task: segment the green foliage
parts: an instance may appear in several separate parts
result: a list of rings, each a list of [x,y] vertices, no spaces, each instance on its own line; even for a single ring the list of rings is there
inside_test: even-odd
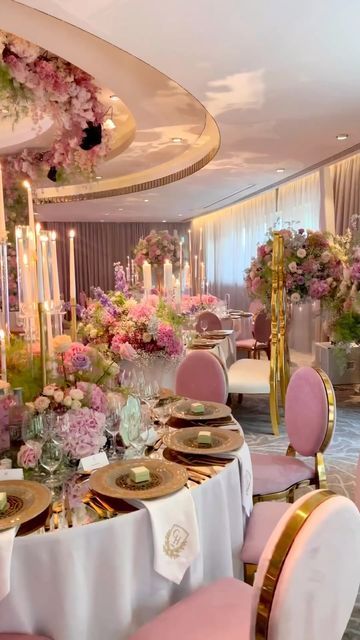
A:
[[[22,339],[12,337],[10,343],[7,347],[7,373],[8,381],[12,388],[23,387],[24,402],[32,401],[42,390],[42,381],[40,356],[34,356],[31,363],[26,344]]]
[[[11,75],[6,65],[0,62],[0,100],[2,107],[8,109],[8,116],[14,124],[22,117],[28,115],[31,103],[31,93],[24,85],[19,83],[11,77]]]
[[[344,313],[337,319],[332,328],[332,335],[335,341],[341,343],[353,343],[360,344],[360,314],[358,313],[349,311]]]
[[[159,319],[170,324],[175,330],[180,330],[185,321],[185,319],[176,312],[171,306],[167,305],[163,299],[160,299],[157,309],[156,313]]]

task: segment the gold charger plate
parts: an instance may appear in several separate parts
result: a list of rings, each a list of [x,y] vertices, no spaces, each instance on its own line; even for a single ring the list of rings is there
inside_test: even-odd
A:
[[[241,447],[244,441],[243,437],[239,431],[233,431],[205,426],[207,427],[193,427],[177,430],[170,434],[166,434],[163,438],[164,444],[170,449],[178,452],[187,454],[208,455],[220,453],[225,453],[237,450]],[[197,441],[198,433],[204,430],[211,432],[212,438],[212,445],[199,445]]]
[[[145,458],[141,459],[134,459],[123,461],[113,463],[97,470],[92,475],[89,482],[91,490],[99,495],[113,499],[152,499],[168,495],[174,493],[182,488],[186,483],[188,479],[188,475],[185,468],[179,465],[163,460]],[[136,483],[131,480],[129,473],[131,468],[137,466],[145,466],[149,469],[150,475],[150,482]]]
[[[210,337],[215,339],[218,338],[223,338],[229,336],[233,333],[233,329],[228,329],[230,330],[224,329],[221,329],[217,330],[207,331],[206,335]]]
[[[5,480],[0,482],[0,492],[6,492],[7,496],[8,506],[5,511],[0,512],[0,531],[6,529],[16,526],[22,525],[30,521],[44,513],[51,503],[51,493],[49,489],[43,485],[37,482],[22,480]]]
[[[229,417],[231,414],[231,407],[228,406],[221,403],[211,402],[201,402],[204,407],[204,413],[196,414],[191,412],[191,405],[195,400],[183,399],[174,405],[172,412],[173,417],[185,420],[198,421],[208,420]]]

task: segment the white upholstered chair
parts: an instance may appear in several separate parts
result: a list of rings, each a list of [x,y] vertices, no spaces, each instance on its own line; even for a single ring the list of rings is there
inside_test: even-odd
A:
[[[352,501],[329,491],[320,490],[303,496],[286,511],[270,536],[260,560],[253,587],[233,578],[225,578],[201,588],[175,605],[170,607],[131,636],[131,640],[157,640],[164,637],[173,640],[254,640],[309,640],[324,638],[331,640],[341,640],[354,605],[360,582],[360,514]]]

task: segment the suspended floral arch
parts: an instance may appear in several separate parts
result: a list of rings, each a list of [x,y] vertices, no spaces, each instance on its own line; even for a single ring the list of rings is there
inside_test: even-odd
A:
[[[16,180],[27,177],[33,180],[47,178],[54,182],[63,182],[68,175],[79,172],[91,176],[97,163],[106,154],[108,131],[104,136],[103,127],[106,109],[99,99],[99,89],[89,74],[67,61],[15,35],[0,31],[0,117],[9,119],[13,124],[23,117],[30,117],[36,126],[46,115],[54,122],[55,134],[52,144],[46,149],[32,149],[26,148],[19,152],[1,158],[5,190],[11,188]]]

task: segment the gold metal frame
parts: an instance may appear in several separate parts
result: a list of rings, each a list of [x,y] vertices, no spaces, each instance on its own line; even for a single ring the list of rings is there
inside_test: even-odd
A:
[[[337,495],[329,490],[325,490],[317,493],[311,493],[308,498],[304,500],[297,510],[292,514],[284,528],[276,544],[264,577],[257,609],[255,628],[255,636],[256,640],[267,640],[271,611],[277,586],[285,561],[298,534],[313,512],[326,501]]]

